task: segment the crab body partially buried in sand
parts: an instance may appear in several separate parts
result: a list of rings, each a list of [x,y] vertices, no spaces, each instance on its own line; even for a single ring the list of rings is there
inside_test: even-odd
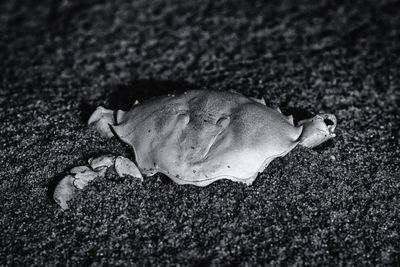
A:
[[[228,179],[250,185],[272,160],[285,155],[299,144],[308,147],[314,147],[335,136],[336,118],[330,114],[321,114],[294,125],[292,116],[284,116],[279,110],[271,109],[261,102],[232,92],[201,90],[192,90],[179,95],[171,95],[153,98],[142,103],[137,103],[128,111],[112,111],[99,106],[89,119],[88,124],[104,136],[109,138],[116,136],[134,150],[136,164],[125,157],[107,155],[88,160],[90,166],[81,166],[71,169],[69,174],[60,181],[54,192],[54,199],[64,209],[68,208],[67,201],[71,199],[76,189],[82,189],[92,180],[100,176],[104,176],[107,169],[113,166],[120,176],[128,175],[142,179],[142,174],[152,175],[158,172],[163,173],[178,184],[190,184],[198,186],[204,186],[221,179]]]

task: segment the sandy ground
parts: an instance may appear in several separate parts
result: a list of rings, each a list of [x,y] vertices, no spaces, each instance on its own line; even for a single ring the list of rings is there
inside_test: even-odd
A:
[[[400,263],[399,221],[400,217],[400,148],[399,144],[400,19],[396,1],[350,1],[353,3],[322,1],[248,1],[134,1],[9,1],[0,2],[0,204],[0,265],[19,266],[90,265],[228,265],[235,264],[266,265],[338,265],[395,265]],[[174,90],[185,90],[191,88],[203,88],[238,91],[248,96],[266,97],[269,106],[280,106],[286,113],[296,110],[335,113],[338,118],[337,138],[316,149],[297,148],[285,157],[274,161],[251,186],[221,180],[205,188],[178,186],[162,175],[146,178],[143,183],[130,178],[120,178],[112,171],[79,193],[71,203],[71,210],[62,213],[51,197],[55,182],[72,166],[84,164],[89,157],[107,153],[130,156],[130,150],[115,139],[107,141],[86,127],[85,120],[96,105],[127,108],[137,99],[141,100]]]

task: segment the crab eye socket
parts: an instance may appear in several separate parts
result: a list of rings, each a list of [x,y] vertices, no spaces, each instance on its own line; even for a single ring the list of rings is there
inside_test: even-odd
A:
[[[324,122],[327,126],[334,125],[334,122],[332,120],[328,119],[324,119]]]

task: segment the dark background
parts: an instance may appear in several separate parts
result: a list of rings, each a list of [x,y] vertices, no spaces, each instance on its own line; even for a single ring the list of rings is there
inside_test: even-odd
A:
[[[0,2],[0,142],[0,232],[0,265],[109,264],[122,265],[143,264],[226,265],[243,263],[276,265],[303,264],[337,265],[347,263],[356,265],[373,264],[395,265],[399,263],[400,175],[399,139],[400,17],[396,1],[246,1],[9,1]],[[96,105],[128,108],[134,101],[175,90],[185,90],[192,88],[234,90],[253,97],[265,96],[269,106],[279,106],[287,113],[295,109],[335,113],[338,119],[337,138],[314,150],[299,147],[283,158],[275,160],[250,187],[228,181],[219,181],[205,188],[178,186],[162,175],[146,178],[143,184],[131,178],[120,178],[111,170],[104,179],[97,180],[77,195],[65,213],[50,199],[55,182],[72,166],[84,164],[89,157],[107,153],[131,155],[129,150],[115,139],[105,140],[85,126],[86,119]]]

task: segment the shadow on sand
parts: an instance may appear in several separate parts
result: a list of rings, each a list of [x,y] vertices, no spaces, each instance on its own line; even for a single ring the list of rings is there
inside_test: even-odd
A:
[[[111,93],[108,97],[108,103],[107,108],[115,110],[119,109],[124,110],[129,110],[136,101],[142,102],[153,97],[183,92],[189,90],[199,88],[198,86],[182,81],[154,80],[138,80],[125,84],[117,85],[113,88]],[[81,119],[85,124],[92,113],[96,108],[96,106],[87,103],[83,103],[80,105],[81,113]]]

